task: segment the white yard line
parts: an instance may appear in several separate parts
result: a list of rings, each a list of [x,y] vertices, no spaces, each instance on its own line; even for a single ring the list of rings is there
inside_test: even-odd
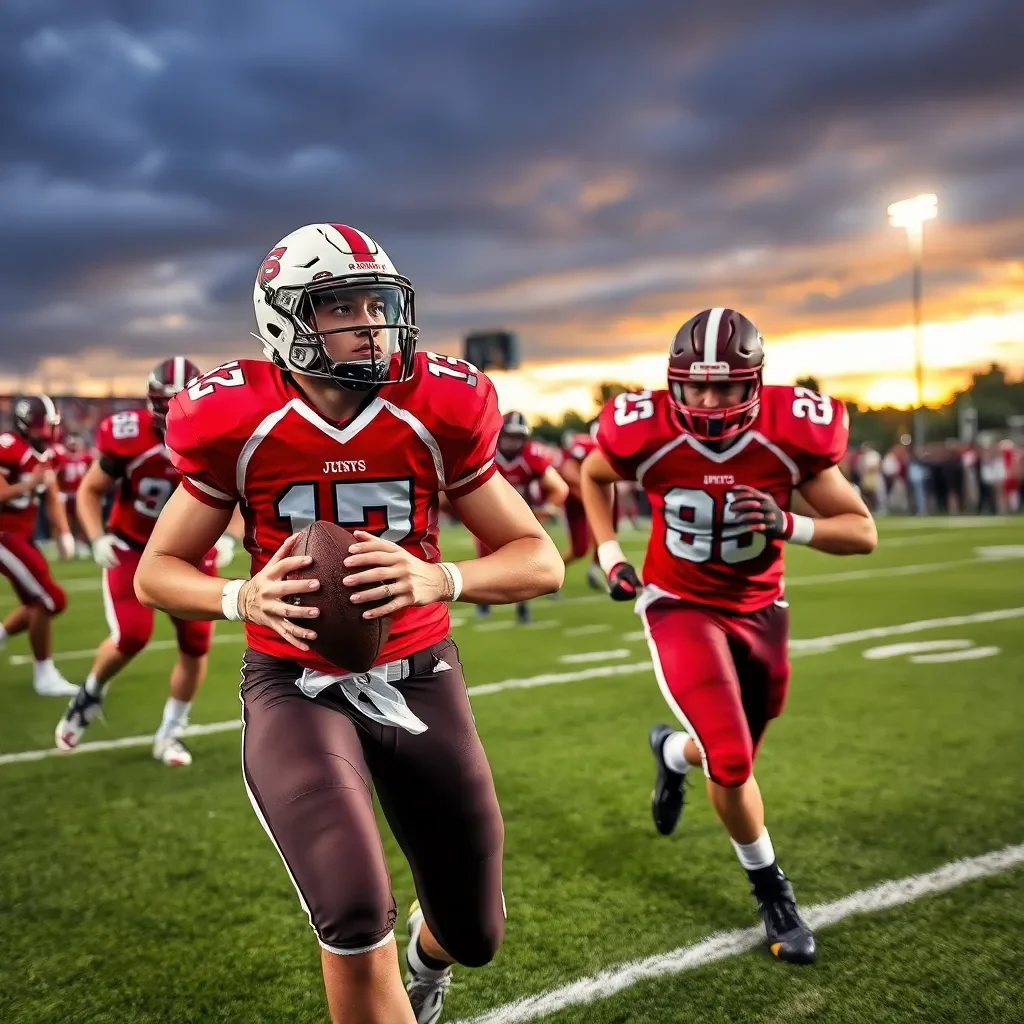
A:
[[[519,1024],[558,1012],[571,1006],[588,1005],[608,998],[645,980],[678,974],[738,955],[755,948],[765,941],[763,927],[754,927],[713,934],[697,943],[643,959],[628,962],[548,991],[524,997],[457,1024]],[[812,928],[823,929],[854,915],[873,914],[910,903],[930,895],[947,891],[973,881],[1005,872],[1024,864],[1024,843],[978,856],[953,861],[932,871],[882,883],[833,901],[804,908],[803,915]]]
[[[592,662],[609,661],[629,657],[631,653],[626,647],[612,650],[594,651],[563,655],[558,658],[559,662],[566,664],[580,664]]]
[[[948,627],[1008,620],[1024,616],[1024,607],[1020,607],[910,622],[806,639],[790,640],[791,655],[826,653],[842,645]],[[623,675],[630,675],[649,670],[652,664],[648,659],[623,664],[599,666],[573,671],[548,673],[468,687],[469,696],[484,696],[508,690],[539,687]],[[118,748],[149,745],[152,741],[152,736],[136,736],[107,741],[85,743],[71,752],[60,751],[55,748],[0,754],[0,765],[45,759],[51,757],[64,757]],[[240,729],[240,721],[232,720],[223,722],[189,726],[183,735],[202,735]]]

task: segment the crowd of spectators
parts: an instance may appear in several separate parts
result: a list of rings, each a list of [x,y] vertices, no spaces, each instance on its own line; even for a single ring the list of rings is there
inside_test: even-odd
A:
[[[981,436],[976,442],[944,441],[921,445],[897,444],[883,454],[867,443],[849,450],[842,467],[849,479],[858,486],[866,502],[875,514],[1005,514],[1024,510],[1024,447],[1010,439]]]

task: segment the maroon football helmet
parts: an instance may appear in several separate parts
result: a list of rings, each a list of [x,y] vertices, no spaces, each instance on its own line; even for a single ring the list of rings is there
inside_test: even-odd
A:
[[[503,415],[503,421],[498,441],[499,450],[506,457],[515,457],[523,450],[532,430],[524,414],[517,411],[511,411]]]
[[[150,372],[147,383],[147,404],[153,416],[156,429],[162,434],[164,432],[170,399],[203,372],[193,363],[181,355],[164,360]]]
[[[42,453],[57,441],[61,418],[52,400],[45,394],[20,397],[16,402],[14,409],[14,421],[15,431],[37,451]]]
[[[724,308],[703,310],[684,323],[675,336],[670,352],[668,374],[670,401],[687,431],[700,440],[722,440],[736,435],[750,428],[758,416],[764,356],[763,339],[753,322],[735,310]],[[683,383],[695,384],[720,383],[746,383],[744,399],[737,404],[716,408],[695,407],[686,404]]]

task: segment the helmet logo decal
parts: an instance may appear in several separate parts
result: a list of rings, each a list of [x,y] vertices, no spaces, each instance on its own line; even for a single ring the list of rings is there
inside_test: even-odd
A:
[[[280,260],[286,251],[286,247],[278,247],[271,251],[267,256],[261,268],[260,274],[260,278],[263,283],[268,283],[277,277],[281,269],[280,264]]]

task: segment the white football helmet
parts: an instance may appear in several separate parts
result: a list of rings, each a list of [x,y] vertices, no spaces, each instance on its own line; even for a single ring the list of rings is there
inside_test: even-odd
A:
[[[356,390],[368,390],[383,384],[404,382],[412,375],[418,332],[415,322],[414,291],[409,280],[399,274],[384,251],[369,235],[347,225],[322,223],[303,226],[282,239],[265,258],[258,273],[253,294],[256,319],[265,354],[280,367]],[[383,358],[371,351],[369,358],[335,362],[329,357],[323,337],[327,334],[365,330],[365,326],[342,327],[320,332],[316,331],[313,294],[372,290],[386,304],[386,322],[376,329],[385,341]]]

